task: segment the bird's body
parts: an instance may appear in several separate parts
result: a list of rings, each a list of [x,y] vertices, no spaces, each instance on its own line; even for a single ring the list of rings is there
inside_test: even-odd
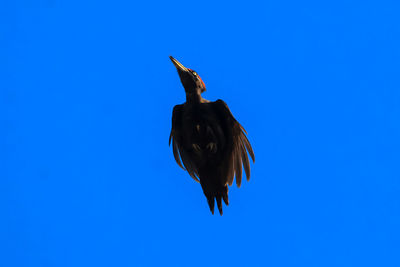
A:
[[[170,143],[172,139],[173,152],[175,159],[180,166],[188,171],[189,175],[201,184],[204,193],[207,198],[210,209],[214,214],[214,199],[216,199],[218,208],[222,216],[222,198],[228,206],[228,184],[231,185],[236,174],[236,184],[240,187],[242,175],[242,163],[248,180],[250,177],[250,168],[247,150],[254,161],[254,153],[242,127],[234,118],[226,104],[221,100],[211,102],[201,97],[201,93],[206,90],[204,84],[198,75],[193,71],[184,67],[172,57],[170,58],[176,66],[186,91],[186,102],[180,105],[176,105],[173,110],[172,127],[170,138]]]

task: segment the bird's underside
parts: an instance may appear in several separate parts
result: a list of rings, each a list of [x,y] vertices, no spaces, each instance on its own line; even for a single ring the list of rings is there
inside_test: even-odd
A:
[[[221,99],[217,101],[206,103],[198,103],[194,105],[183,104],[175,106],[173,111],[172,128],[170,138],[172,142],[174,156],[177,163],[188,172],[190,176],[201,184],[204,193],[207,199],[211,212],[214,213],[215,199],[220,213],[222,216],[222,199],[228,206],[228,185],[232,185],[235,175],[237,187],[240,187],[242,178],[242,165],[243,165],[248,181],[250,177],[250,168],[249,159],[247,153],[248,152],[254,162],[254,153],[243,128],[234,118],[226,105]]]
[[[192,178],[199,182],[207,199],[210,209],[213,214],[216,200],[219,211],[222,216],[222,199],[228,206],[228,185],[232,185],[235,176],[237,186],[240,187],[242,178],[242,164],[248,180],[250,179],[250,166],[248,152],[254,163],[254,154],[243,127],[234,118],[225,102],[221,100],[213,102],[204,99],[201,95],[206,89],[203,81],[196,72],[183,66],[179,61],[170,57],[177,70],[186,94],[186,102],[173,108],[172,127],[169,142],[172,146],[175,159],[179,166],[186,170]]]

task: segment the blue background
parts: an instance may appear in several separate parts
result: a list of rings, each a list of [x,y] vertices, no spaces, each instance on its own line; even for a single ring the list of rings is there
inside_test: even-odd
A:
[[[397,1],[223,1],[69,1],[64,0],[20,1],[2,0],[0,10],[1,40],[0,107],[1,117],[0,146],[0,266],[386,266],[400,266],[400,78],[400,32],[399,5]],[[240,188],[230,187],[230,206],[224,208],[224,216],[211,215],[200,187],[175,162],[168,141],[173,106],[185,101],[184,92],[169,54],[198,72],[209,90],[202,96],[210,100],[223,99],[247,130],[256,155],[251,181]]]

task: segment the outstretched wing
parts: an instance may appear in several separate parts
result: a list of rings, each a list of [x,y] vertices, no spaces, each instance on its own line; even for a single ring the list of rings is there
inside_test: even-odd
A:
[[[176,105],[173,110],[172,123],[172,127],[169,139],[169,146],[172,140],[172,144],[174,157],[177,163],[182,169],[186,170],[189,174],[195,181],[199,182],[199,176],[198,171],[195,165],[190,158],[187,150],[185,149],[183,139],[184,134],[182,124],[183,105]]]
[[[221,122],[224,131],[226,135],[226,145],[224,151],[224,159],[223,167],[227,174],[225,177],[221,177],[223,184],[227,184],[232,185],[235,175],[236,177],[236,183],[239,188],[242,180],[242,165],[243,165],[246,175],[248,181],[250,178],[250,167],[248,154],[249,154],[254,163],[255,159],[254,152],[246,135],[247,133],[237,120],[233,116],[225,102],[221,100],[217,100],[215,103],[215,108]]]

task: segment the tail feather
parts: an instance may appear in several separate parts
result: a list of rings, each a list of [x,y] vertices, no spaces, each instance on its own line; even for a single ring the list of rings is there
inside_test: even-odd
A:
[[[217,207],[220,214],[221,215],[223,214],[222,203],[222,199],[226,205],[229,205],[228,192],[228,187],[227,185],[223,186],[217,186],[214,184],[208,184],[200,179],[200,182],[202,186],[205,197],[206,196],[209,207],[212,214],[214,214],[215,201],[215,199],[217,203]]]
[[[215,204],[214,197],[207,197],[208,204],[211,212],[214,216],[214,206]]]
[[[224,201],[227,206],[229,205],[228,192],[228,187],[226,184],[225,189],[222,193],[222,196]]]
[[[218,209],[221,216],[223,215],[222,204],[221,197],[222,196],[218,194],[215,198],[216,198],[217,204]]]

